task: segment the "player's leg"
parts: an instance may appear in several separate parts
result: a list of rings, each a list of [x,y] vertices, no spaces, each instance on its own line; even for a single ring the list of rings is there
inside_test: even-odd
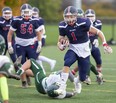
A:
[[[96,49],[91,52],[92,56],[94,59],[96,63],[97,70],[98,72],[102,72],[102,63],[101,54],[99,48],[94,48]]]
[[[25,63],[26,59],[26,54],[25,49],[27,48],[20,45],[19,46],[17,43],[16,48],[17,57],[22,56],[21,63],[21,64]],[[23,88],[27,88],[27,84],[26,75],[24,72],[22,76],[21,75],[21,80],[22,86]]]
[[[8,88],[7,79],[3,74],[0,74],[0,89],[3,100],[3,103],[9,103],[9,92]]]
[[[78,66],[75,66],[73,70],[71,70],[72,74],[75,75],[78,70]]]
[[[43,66],[43,64],[41,60],[37,59],[36,61],[43,69],[45,74],[46,74],[45,70]]]
[[[9,53],[11,59],[13,63],[14,64],[14,62],[15,62],[17,57],[16,54],[16,50],[15,41],[13,39],[12,44],[12,45],[14,52],[15,53],[11,54]],[[6,41],[6,46],[4,54],[5,56],[8,49],[8,43]],[[15,70],[15,72],[19,69],[14,65]]]
[[[68,50],[65,55],[64,60],[64,66],[61,73],[61,78],[62,82],[61,80],[62,84],[62,85],[60,89],[66,89],[66,83],[69,76],[70,66],[78,59],[76,58],[77,56],[72,50]]]
[[[90,74],[90,69],[89,69],[86,76],[86,80],[83,82],[86,83],[88,85],[92,84],[91,83]],[[78,70],[78,66],[75,66],[73,70],[71,70],[71,72],[74,76]]]
[[[101,72],[102,72],[102,65],[101,54],[99,48],[96,48],[95,51],[92,52],[92,55],[96,63],[97,71],[95,71],[94,67],[92,66],[94,70],[94,72],[97,72],[98,71],[97,75],[96,76],[98,84],[103,84],[103,76]]]
[[[27,59],[28,59],[32,58],[36,60],[39,54],[37,53],[36,52],[38,44],[38,42],[35,42],[35,44],[27,46],[26,49],[27,53],[26,51],[26,55]],[[27,74],[26,76],[27,83],[30,87],[31,83],[31,79]]]
[[[84,82],[86,80],[87,73],[90,68],[89,67],[90,66],[90,56],[87,57],[86,58],[78,57],[78,70],[79,70],[79,78],[78,77],[76,81],[77,81],[78,84],[81,81],[81,82]],[[77,85],[78,87],[77,88],[79,89],[77,90],[80,93],[82,88],[80,84],[79,85]],[[80,79],[78,80],[78,79]]]
[[[16,61],[16,48],[15,41],[12,41],[12,45],[14,52],[13,54],[9,54],[11,59],[13,63]],[[16,69],[16,71],[17,71],[17,70]]]
[[[37,57],[39,58],[38,59],[44,62],[46,62],[51,66],[51,70],[53,70],[55,66],[56,62],[56,60],[51,59],[47,57],[41,55]]]
[[[46,77],[46,75],[44,73],[43,69],[41,67],[34,59],[27,60],[18,71],[17,73],[18,75],[22,75],[24,73],[24,71],[26,71],[26,74],[28,72],[28,76],[31,73],[32,74],[33,72],[34,78],[35,78],[35,85],[38,92],[43,93],[44,94],[45,92],[42,85],[42,79]],[[31,71],[27,71],[30,68]],[[33,71],[31,72],[31,71]],[[29,72],[30,72],[30,73]],[[31,76],[32,76],[32,75]]]

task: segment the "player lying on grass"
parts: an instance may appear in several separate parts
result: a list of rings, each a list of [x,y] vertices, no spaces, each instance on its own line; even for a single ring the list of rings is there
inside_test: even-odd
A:
[[[61,85],[61,81],[60,72],[56,72],[52,73],[47,77],[44,72],[40,65],[33,59],[30,59],[26,61],[17,72],[17,74],[21,76],[22,74],[26,72],[28,75],[33,76],[34,76],[35,80],[35,85],[38,92],[42,94],[48,94],[48,96],[55,98],[69,98],[75,95],[76,93],[76,92],[67,92],[66,90],[62,91],[59,90],[59,89]],[[81,89],[80,87],[78,92],[77,90],[77,93],[79,93],[80,93]],[[75,84],[76,86],[76,83]],[[66,84],[65,85],[66,87]]]
[[[3,101],[3,103],[9,103],[9,90],[8,89],[7,78],[19,79],[18,80],[20,79],[19,76],[18,76],[14,74],[13,73],[15,69],[14,69],[12,64],[11,64],[10,60],[7,56],[3,55],[5,50],[5,42],[4,38],[0,35],[0,88],[1,94]]]

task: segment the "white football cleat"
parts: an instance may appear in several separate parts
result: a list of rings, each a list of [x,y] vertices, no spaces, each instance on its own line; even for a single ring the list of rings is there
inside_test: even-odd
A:
[[[91,83],[91,80],[89,76],[86,76],[86,78],[84,82],[85,83],[88,85],[92,84]]]
[[[79,94],[79,92],[80,94],[82,89],[82,85],[78,80],[78,78],[74,78],[75,91]]]
[[[56,64],[56,60],[52,60],[50,64],[51,67],[51,71],[53,71]]]
[[[99,72],[99,75],[96,76],[98,84],[100,85],[103,84],[103,74]]]

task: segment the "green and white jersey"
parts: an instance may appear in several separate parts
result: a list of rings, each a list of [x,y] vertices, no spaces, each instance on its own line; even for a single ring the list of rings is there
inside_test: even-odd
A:
[[[0,68],[6,63],[10,63],[10,59],[6,56],[4,55],[0,55]]]
[[[35,84],[36,88],[39,93],[46,94],[47,90],[47,87],[51,85],[52,84],[56,83],[60,83],[61,81],[60,74],[55,73],[51,73],[47,78],[45,73],[44,75],[44,72],[40,65],[33,59],[30,59],[31,63],[31,67],[30,67],[34,75],[35,80]]]
[[[48,87],[53,84],[57,83],[60,84],[61,83],[61,79],[60,74],[55,73],[51,73],[48,77],[44,78],[42,82],[43,87],[45,90],[46,91],[47,91],[47,87]]]

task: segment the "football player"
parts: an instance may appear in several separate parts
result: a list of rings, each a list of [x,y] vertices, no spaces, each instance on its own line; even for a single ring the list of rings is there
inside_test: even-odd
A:
[[[84,82],[88,84],[88,85],[91,84],[90,74],[90,70],[96,75],[98,84],[103,84],[103,75],[98,71],[97,71],[95,66],[91,63],[90,64],[90,69],[87,74],[86,79]],[[97,37],[99,36],[93,36],[95,35],[91,36],[90,34],[90,40],[92,44],[92,45],[91,49],[92,47],[91,54],[94,54],[95,55],[95,51],[98,52],[96,51],[101,52],[98,50],[99,48],[95,46],[98,46],[98,40],[96,39],[94,43],[93,42],[93,37],[97,38],[95,37],[99,38]],[[88,14],[89,15],[92,17],[94,17],[93,19],[95,19],[95,14],[95,12],[91,9],[87,9],[89,10],[86,10],[85,15],[86,18]],[[78,15],[83,14],[82,16],[78,16],[80,17],[84,17],[84,11],[83,13],[81,9],[78,9],[77,13],[78,11]],[[77,65],[72,71],[73,74],[75,75],[78,70],[78,69]],[[101,27],[101,22],[97,23],[96,22],[97,27],[100,27],[98,29],[102,28]],[[100,56],[102,54],[98,53],[99,55],[96,55],[99,56],[99,57],[99,61],[98,61],[98,59],[96,58],[97,60],[96,59],[97,62],[102,61],[101,60],[100,58],[102,58]],[[93,12],[93,14],[88,11],[91,11],[92,10]],[[89,18],[89,16],[87,17]],[[96,56],[93,56],[95,57],[96,57]],[[86,13],[87,12],[87,15]]]
[[[0,35],[0,89],[3,101],[3,103],[9,103],[9,92],[8,94],[9,90],[8,89],[7,78],[11,78],[19,80],[20,78],[20,77],[14,74],[13,75],[14,68],[11,62],[10,61],[10,60],[7,56],[3,55],[5,51],[5,45],[6,47],[5,42],[5,41],[3,37]]]
[[[91,53],[96,63],[97,70],[100,72],[101,72],[102,64],[101,54],[99,48],[98,49],[99,44],[98,39],[98,35],[93,35],[90,31],[89,35],[90,41],[92,45],[92,49]],[[96,19],[96,15],[94,10],[92,9],[87,9],[85,12],[85,17],[89,18],[91,21],[93,26],[98,29],[101,30],[102,26],[102,25],[101,21]]]
[[[68,6],[64,11],[63,16],[64,17],[64,21],[61,21],[59,24],[59,31],[58,44],[60,44],[62,45],[62,41],[67,35],[69,42],[69,48],[65,55],[64,60],[64,66],[62,70],[61,76],[62,80],[62,86],[58,89],[62,90],[66,89],[65,86],[66,83],[69,75],[70,67],[75,61],[77,61],[79,70],[79,80],[77,81],[79,84],[80,80],[81,82],[85,81],[87,72],[89,69],[90,61],[90,57],[91,51],[89,46],[90,42],[89,39],[88,32],[92,33],[94,35],[98,35],[102,41],[105,52],[110,53],[112,53],[112,49],[106,42],[106,40],[104,36],[103,32],[96,28],[91,25],[91,21],[87,18],[77,18],[77,12],[76,8],[72,6]],[[76,86],[79,90],[81,88],[80,84]],[[58,48],[61,50],[65,50],[62,48],[62,49]],[[61,45],[57,45],[59,46]]]
[[[39,25],[39,19],[37,18],[32,17],[32,9],[31,5],[27,4],[23,4],[20,9],[21,11],[21,16],[19,16],[13,19],[13,20],[10,27],[7,38],[8,40],[8,47],[10,48],[8,48],[11,53],[15,52],[14,51],[14,50],[11,44],[11,39],[13,35],[14,31],[16,34],[16,38],[15,36],[16,44],[16,52],[18,57],[21,56],[22,56],[22,58],[21,63],[23,64],[26,60],[27,59],[34,58],[32,59],[37,59],[37,53],[39,53],[41,49],[42,44],[41,42],[41,38],[42,28],[43,30],[41,23]],[[26,88],[27,86],[27,84],[26,75],[23,75],[22,78],[22,87]],[[30,85],[29,81],[28,84]]]
[[[33,12],[33,16],[37,18],[39,18],[39,19],[41,22],[43,26],[42,40],[42,47],[45,46],[45,42],[46,38],[45,31],[44,22],[43,17],[42,19],[39,15],[39,9],[36,7],[34,7],[32,8]],[[40,67],[44,68],[42,62],[43,61],[49,63],[51,67],[51,72],[54,68],[56,63],[56,60],[53,60],[42,55],[39,55],[37,59],[37,62],[42,66]]]
[[[89,34],[90,41],[92,45],[92,47],[91,54],[94,59],[96,63],[97,70],[99,73],[100,75],[102,71],[102,62],[100,50],[98,46],[99,46],[98,35],[93,35],[90,31]],[[96,19],[96,15],[94,10],[92,9],[87,9],[85,12],[85,17],[89,18],[91,20],[92,24],[92,26],[93,26],[98,29],[101,30],[102,26],[102,22],[101,21]]]
[[[43,68],[35,61],[37,60],[31,59],[30,59],[26,61],[20,68],[17,72],[17,74],[21,76],[25,71],[28,75],[33,76],[34,76],[35,80],[35,85],[38,92],[42,94],[49,94],[47,95],[53,98],[58,98],[60,99],[65,98],[69,98],[75,95],[76,94],[75,90],[74,92],[66,92],[66,90],[59,90],[59,88],[61,85],[61,81],[60,72],[54,72],[52,73],[47,77],[43,70]],[[66,87],[66,84],[65,85]]]
[[[10,7],[4,7],[2,10],[2,16],[0,18],[0,35],[2,35],[4,37],[6,46],[5,50],[4,55],[6,55],[8,48],[8,46],[7,37],[11,22],[13,18],[12,13],[12,11]],[[12,53],[9,51],[10,56],[13,63],[16,61],[16,57],[15,48],[15,42],[14,35],[11,40],[12,43],[11,44],[14,49],[14,53]],[[17,71],[17,68],[15,68],[15,71]]]

